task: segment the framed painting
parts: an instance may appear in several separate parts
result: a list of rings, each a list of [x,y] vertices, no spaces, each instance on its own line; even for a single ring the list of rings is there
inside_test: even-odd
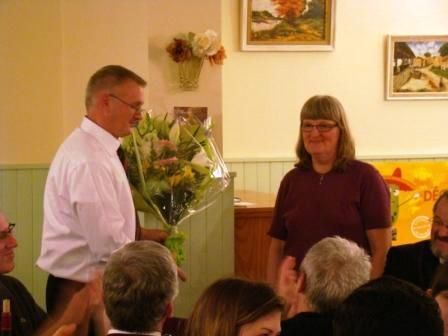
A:
[[[386,92],[386,99],[390,100],[419,99],[448,99],[448,35],[416,36],[394,36],[388,35],[387,40]]]
[[[330,51],[334,49],[335,4],[335,0],[241,0],[241,49],[245,51]]]

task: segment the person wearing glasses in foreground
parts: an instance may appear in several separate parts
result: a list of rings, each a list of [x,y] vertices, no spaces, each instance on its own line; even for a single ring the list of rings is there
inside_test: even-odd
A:
[[[377,277],[382,274],[388,249],[391,243],[391,219],[389,190],[384,180],[373,166],[355,159],[355,148],[343,106],[336,98],[329,96],[312,96],[303,106],[300,117],[300,129],[296,152],[298,160],[294,168],[286,174],[281,183],[277,197],[272,224],[268,234],[272,237],[269,252],[267,274],[268,282],[275,286],[277,280],[280,263],[284,256],[292,256],[296,258],[296,264],[300,265],[308,249],[323,238],[337,235],[355,242],[370,254],[372,264],[371,277]]]
[[[17,241],[12,232],[15,226],[13,223],[9,223],[4,215],[0,211],[0,301],[9,300],[11,316],[11,322],[12,336],[37,335],[42,336],[46,335],[61,336],[74,335],[75,330],[79,331],[76,325],[83,321],[88,312],[96,306],[101,299],[101,296],[97,294],[96,284],[99,289],[99,283],[89,285],[75,295],[64,312],[59,319],[50,318],[46,313],[35,301],[31,294],[19,280],[7,274],[13,271],[15,267],[15,249],[18,245]]]
[[[410,282],[424,290],[428,290],[431,286],[435,274],[439,265],[448,262],[448,191],[444,191],[435,202],[432,209],[433,215],[430,238],[416,243],[392,247],[389,251],[385,270],[385,274],[397,277]]]
[[[101,271],[112,252],[128,243],[137,239],[164,241],[166,233],[160,230],[148,230],[139,227],[136,222],[136,216],[130,188],[124,169],[117,154],[121,138],[130,134],[131,130],[142,118],[146,82],[139,76],[130,70],[118,65],[107,65],[92,75],[87,85],[85,99],[86,115],[83,119],[79,128],[75,129],[59,148],[51,164],[46,183],[44,198],[44,217],[41,254],[37,262],[39,267],[50,274],[47,283],[47,308],[50,313],[63,309],[70,298]]]

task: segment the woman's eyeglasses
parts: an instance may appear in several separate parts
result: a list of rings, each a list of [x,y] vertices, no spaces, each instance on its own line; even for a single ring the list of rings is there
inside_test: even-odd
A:
[[[316,128],[319,132],[323,133],[331,131],[331,130],[339,125],[335,124],[325,123],[313,124],[307,123],[303,123],[301,126],[302,131],[306,133],[312,132],[313,128]]]

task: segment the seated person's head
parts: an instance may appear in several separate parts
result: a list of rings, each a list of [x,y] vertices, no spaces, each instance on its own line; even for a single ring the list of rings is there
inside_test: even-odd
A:
[[[436,302],[419,288],[405,281],[391,277],[382,277],[369,282],[354,291],[340,306],[337,310],[334,319],[334,336],[340,336],[413,336],[443,336],[443,325]]]
[[[229,336],[243,336],[260,335],[273,336],[279,334],[281,314],[283,307],[283,302],[267,284],[240,279],[232,278],[228,278],[217,281],[207,288],[197,301],[194,307],[191,315],[187,323],[187,329],[186,336],[208,336],[212,335]]]
[[[5,216],[0,212],[0,274],[10,273],[15,267],[14,254],[13,250],[17,247],[17,242],[12,233],[13,227],[14,229],[14,224],[10,224]]]
[[[318,312],[331,312],[355,289],[369,280],[371,267],[370,259],[366,252],[355,243],[340,237],[330,237],[323,239],[311,247],[306,254],[299,269],[299,282],[301,281],[305,283],[299,287],[299,291],[303,291],[309,305],[310,310]]]
[[[431,249],[434,255],[439,258],[445,261],[448,261],[448,228],[448,191],[444,191],[439,197],[436,201],[433,206],[433,216],[431,230]]]
[[[434,277],[433,281],[432,286],[429,292],[438,304],[441,312],[441,316],[444,322],[445,335],[448,335],[448,264],[441,264],[438,269]]]
[[[148,332],[160,330],[166,318],[171,316],[173,301],[178,291],[177,269],[171,254],[168,249],[157,243],[150,241],[137,241],[128,244],[122,248],[113,253],[108,262],[105,269],[103,281],[104,300],[106,312],[114,329],[131,332]]]

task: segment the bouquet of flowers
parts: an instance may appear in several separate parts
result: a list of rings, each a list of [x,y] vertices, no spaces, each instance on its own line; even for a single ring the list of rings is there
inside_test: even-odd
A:
[[[179,64],[179,77],[181,89],[192,89],[197,88],[199,76],[204,60],[206,57],[212,65],[215,64],[222,65],[225,57],[226,57],[224,48],[219,42],[217,33],[212,30],[208,30],[203,33],[194,33],[182,34],[174,38],[172,42],[168,45],[166,49],[173,61]]]
[[[122,146],[126,159],[126,167],[136,209],[141,211],[153,213],[163,224],[170,235],[165,243],[175,256],[176,262],[180,265],[184,259],[183,244],[186,236],[176,228],[180,223],[196,211],[204,209],[208,205],[215,194],[225,188],[229,182],[229,174],[211,136],[211,126],[207,126],[194,117],[185,117],[170,118],[167,114],[153,117],[147,113],[137,127],[133,130],[132,134],[124,139]]]

